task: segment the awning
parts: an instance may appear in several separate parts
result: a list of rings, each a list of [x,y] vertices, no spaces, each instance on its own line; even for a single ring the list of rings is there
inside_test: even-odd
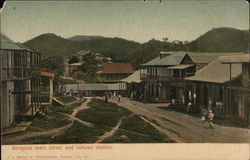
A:
[[[140,71],[138,70],[136,71],[132,74],[126,78],[121,80],[121,82],[132,83],[132,82],[136,83],[140,83],[141,82],[140,77]]]
[[[171,66],[173,67],[168,67],[168,69],[184,69],[195,65],[193,64],[181,64],[183,65]]]

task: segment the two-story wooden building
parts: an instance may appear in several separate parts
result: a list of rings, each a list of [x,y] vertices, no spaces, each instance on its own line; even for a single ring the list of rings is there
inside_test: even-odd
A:
[[[38,67],[40,64],[41,57],[40,53],[39,53],[20,44],[18,44],[9,39],[8,37],[1,33],[0,58],[0,76],[1,84],[0,82],[1,92],[0,100],[1,104],[1,128],[5,128],[11,125],[17,115],[23,114],[29,111],[31,114],[35,114],[35,110],[36,112],[40,106],[40,79],[38,76],[34,76],[38,71]]]
[[[141,66],[141,76],[140,74],[141,79],[145,84],[145,99],[155,102],[168,102],[174,98],[182,99],[184,94],[186,85],[182,78],[190,76],[194,74],[196,70],[195,65],[190,57],[187,53],[183,52],[176,53],[168,52],[161,52],[159,57],[156,58],[142,65]]]

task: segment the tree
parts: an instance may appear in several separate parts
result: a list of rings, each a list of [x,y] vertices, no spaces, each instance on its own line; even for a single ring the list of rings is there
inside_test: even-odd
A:
[[[55,73],[54,81],[54,85],[57,86],[61,83],[61,79],[60,76],[63,75],[64,69],[64,61],[63,57],[55,56],[51,56],[53,57],[47,57],[43,59],[42,58],[40,69],[40,71],[43,71]]]

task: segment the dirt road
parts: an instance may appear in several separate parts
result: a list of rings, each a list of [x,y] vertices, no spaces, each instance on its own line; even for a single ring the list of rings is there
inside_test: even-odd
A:
[[[166,108],[167,104],[146,104],[128,99],[129,98],[122,98],[120,103],[116,98],[111,98],[110,101],[128,109],[135,114],[141,115],[146,117],[153,122],[156,128],[157,129],[171,138],[177,142],[183,142],[181,143],[190,142],[217,142],[224,143],[230,142],[234,143],[241,142],[250,142],[249,129],[243,128],[224,126],[215,124],[215,129],[209,129],[209,123],[202,123],[199,117],[192,116],[172,110],[171,109],[167,110],[160,109],[161,107],[165,106]]]

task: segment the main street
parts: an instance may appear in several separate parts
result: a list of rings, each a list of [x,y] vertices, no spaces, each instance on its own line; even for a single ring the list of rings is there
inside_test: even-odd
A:
[[[110,101],[128,109],[134,113],[138,115],[146,117],[149,121],[148,122],[157,129],[169,137],[174,141],[183,143],[190,142],[194,142],[192,143],[199,142],[205,142],[234,143],[243,142],[248,143],[250,142],[249,135],[249,129],[226,125],[215,124],[215,129],[209,129],[209,123],[201,123],[201,119],[198,117],[192,116],[184,113],[178,112],[174,110],[169,108],[165,109],[161,109],[162,107],[166,108],[168,104],[146,104],[128,99],[123,97],[119,103],[117,97],[114,97],[108,101]]]

